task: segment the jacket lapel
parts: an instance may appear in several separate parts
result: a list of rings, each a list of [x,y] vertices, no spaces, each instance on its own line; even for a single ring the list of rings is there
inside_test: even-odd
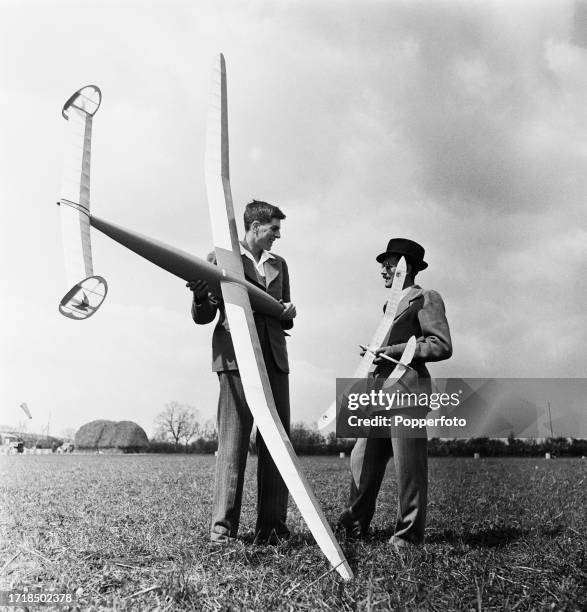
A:
[[[411,302],[417,298],[422,294],[422,288],[417,285],[413,285],[410,289],[408,293],[399,301],[397,312],[394,320],[397,320],[410,305]]]
[[[267,290],[272,282],[272,281],[276,279],[280,272],[280,269],[277,258],[270,258],[265,262],[266,284]]]
[[[268,289],[272,281],[275,280],[281,271],[281,268],[278,262],[278,259],[274,257],[267,259],[264,266],[265,276],[265,286],[259,283],[254,265],[250,258],[245,255],[241,255],[245,277],[250,281],[266,290]],[[242,248],[246,248],[242,242],[241,243]]]
[[[245,255],[241,255],[245,277],[248,281],[253,283],[258,286],[259,284],[253,262]]]

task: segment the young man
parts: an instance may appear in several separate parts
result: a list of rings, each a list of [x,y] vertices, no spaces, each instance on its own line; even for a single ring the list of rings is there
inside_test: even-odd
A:
[[[253,418],[246,402],[236,360],[229,327],[221,297],[210,294],[206,281],[191,281],[186,284],[193,291],[192,317],[197,324],[208,324],[219,314],[212,341],[213,369],[218,375],[220,386],[217,423],[219,444],[215,478],[215,490],[212,516],[211,541],[226,542],[237,536],[239,524],[245,470]],[[281,222],[286,217],[279,208],[265,202],[254,200],[246,206],[244,216],[245,236],[240,245],[245,277],[285,305],[280,319],[254,312],[255,322],[277,411],[286,430],[289,434],[290,419],[288,365],[285,331],[292,328],[297,309],[291,304],[288,268],[284,259],[270,252],[274,241],[280,238]],[[289,536],[286,520],[288,491],[261,437],[257,433],[258,469],[258,493],[256,541],[274,543]],[[207,258],[216,264],[214,255],[210,254]]]
[[[346,531],[348,537],[357,538],[366,536],[376,507],[376,501],[389,459],[393,453],[399,496],[398,511],[394,534],[391,539],[396,548],[423,543],[426,517],[427,493],[427,438],[359,438],[356,443],[351,454],[351,482],[349,506],[339,518],[339,523]],[[394,238],[389,241],[386,251],[377,256],[376,260],[381,264],[381,272],[386,288],[391,287],[398,261],[402,256],[406,258],[407,270],[402,296],[392,329],[383,347],[377,350],[378,355],[382,353],[399,360],[409,338],[414,334],[417,338],[417,347],[412,363],[415,384],[429,389],[430,375],[426,367],[426,362],[448,359],[452,353],[451,339],[442,299],[437,292],[423,289],[414,283],[417,273],[429,266],[424,260],[425,249],[414,241],[402,238]],[[373,362],[377,365],[373,376],[386,378],[394,368],[394,364],[378,356]]]

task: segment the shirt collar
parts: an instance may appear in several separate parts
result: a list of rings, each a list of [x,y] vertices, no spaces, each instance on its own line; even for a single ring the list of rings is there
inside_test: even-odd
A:
[[[275,259],[274,255],[269,252],[265,250],[262,250],[260,258],[258,262],[257,262],[252,254],[249,250],[244,247],[242,243],[239,243],[240,249],[241,254],[244,255],[252,261],[256,268],[258,273],[262,276],[265,277],[264,264],[268,259]]]

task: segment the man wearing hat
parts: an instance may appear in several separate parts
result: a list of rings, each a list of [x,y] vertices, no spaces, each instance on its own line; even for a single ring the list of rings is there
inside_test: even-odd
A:
[[[388,462],[393,453],[398,489],[398,512],[392,542],[397,549],[423,543],[426,518],[427,494],[427,438],[358,438],[351,454],[351,481],[349,505],[339,518],[339,525],[345,529],[349,538],[367,537],[370,523],[375,512],[376,501]],[[430,390],[430,375],[426,367],[426,362],[448,359],[452,353],[451,339],[442,298],[436,291],[423,289],[415,283],[415,276],[429,265],[424,261],[425,249],[416,242],[403,238],[393,238],[388,243],[386,251],[378,255],[376,259],[381,265],[381,273],[386,287],[391,288],[397,264],[402,256],[406,258],[407,268],[404,286],[393,326],[384,344],[377,352],[399,360],[409,338],[414,334],[417,339],[417,346],[412,363],[412,377],[421,390]],[[387,378],[396,365],[379,356],[373,362],[377,365],[372,375],[377,378]]]

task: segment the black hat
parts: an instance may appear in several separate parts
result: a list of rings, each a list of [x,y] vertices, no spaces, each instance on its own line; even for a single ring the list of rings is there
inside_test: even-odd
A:
[[[405,256],[411,265],[419,271],[428,267],[428,264],[424,260],[425,249],[419,244],[411,240],[403,238],[393,238],[389,240],[386,251],[377,256],[376,260],[381,264],[387,255],[392,254],[399,254]]]

